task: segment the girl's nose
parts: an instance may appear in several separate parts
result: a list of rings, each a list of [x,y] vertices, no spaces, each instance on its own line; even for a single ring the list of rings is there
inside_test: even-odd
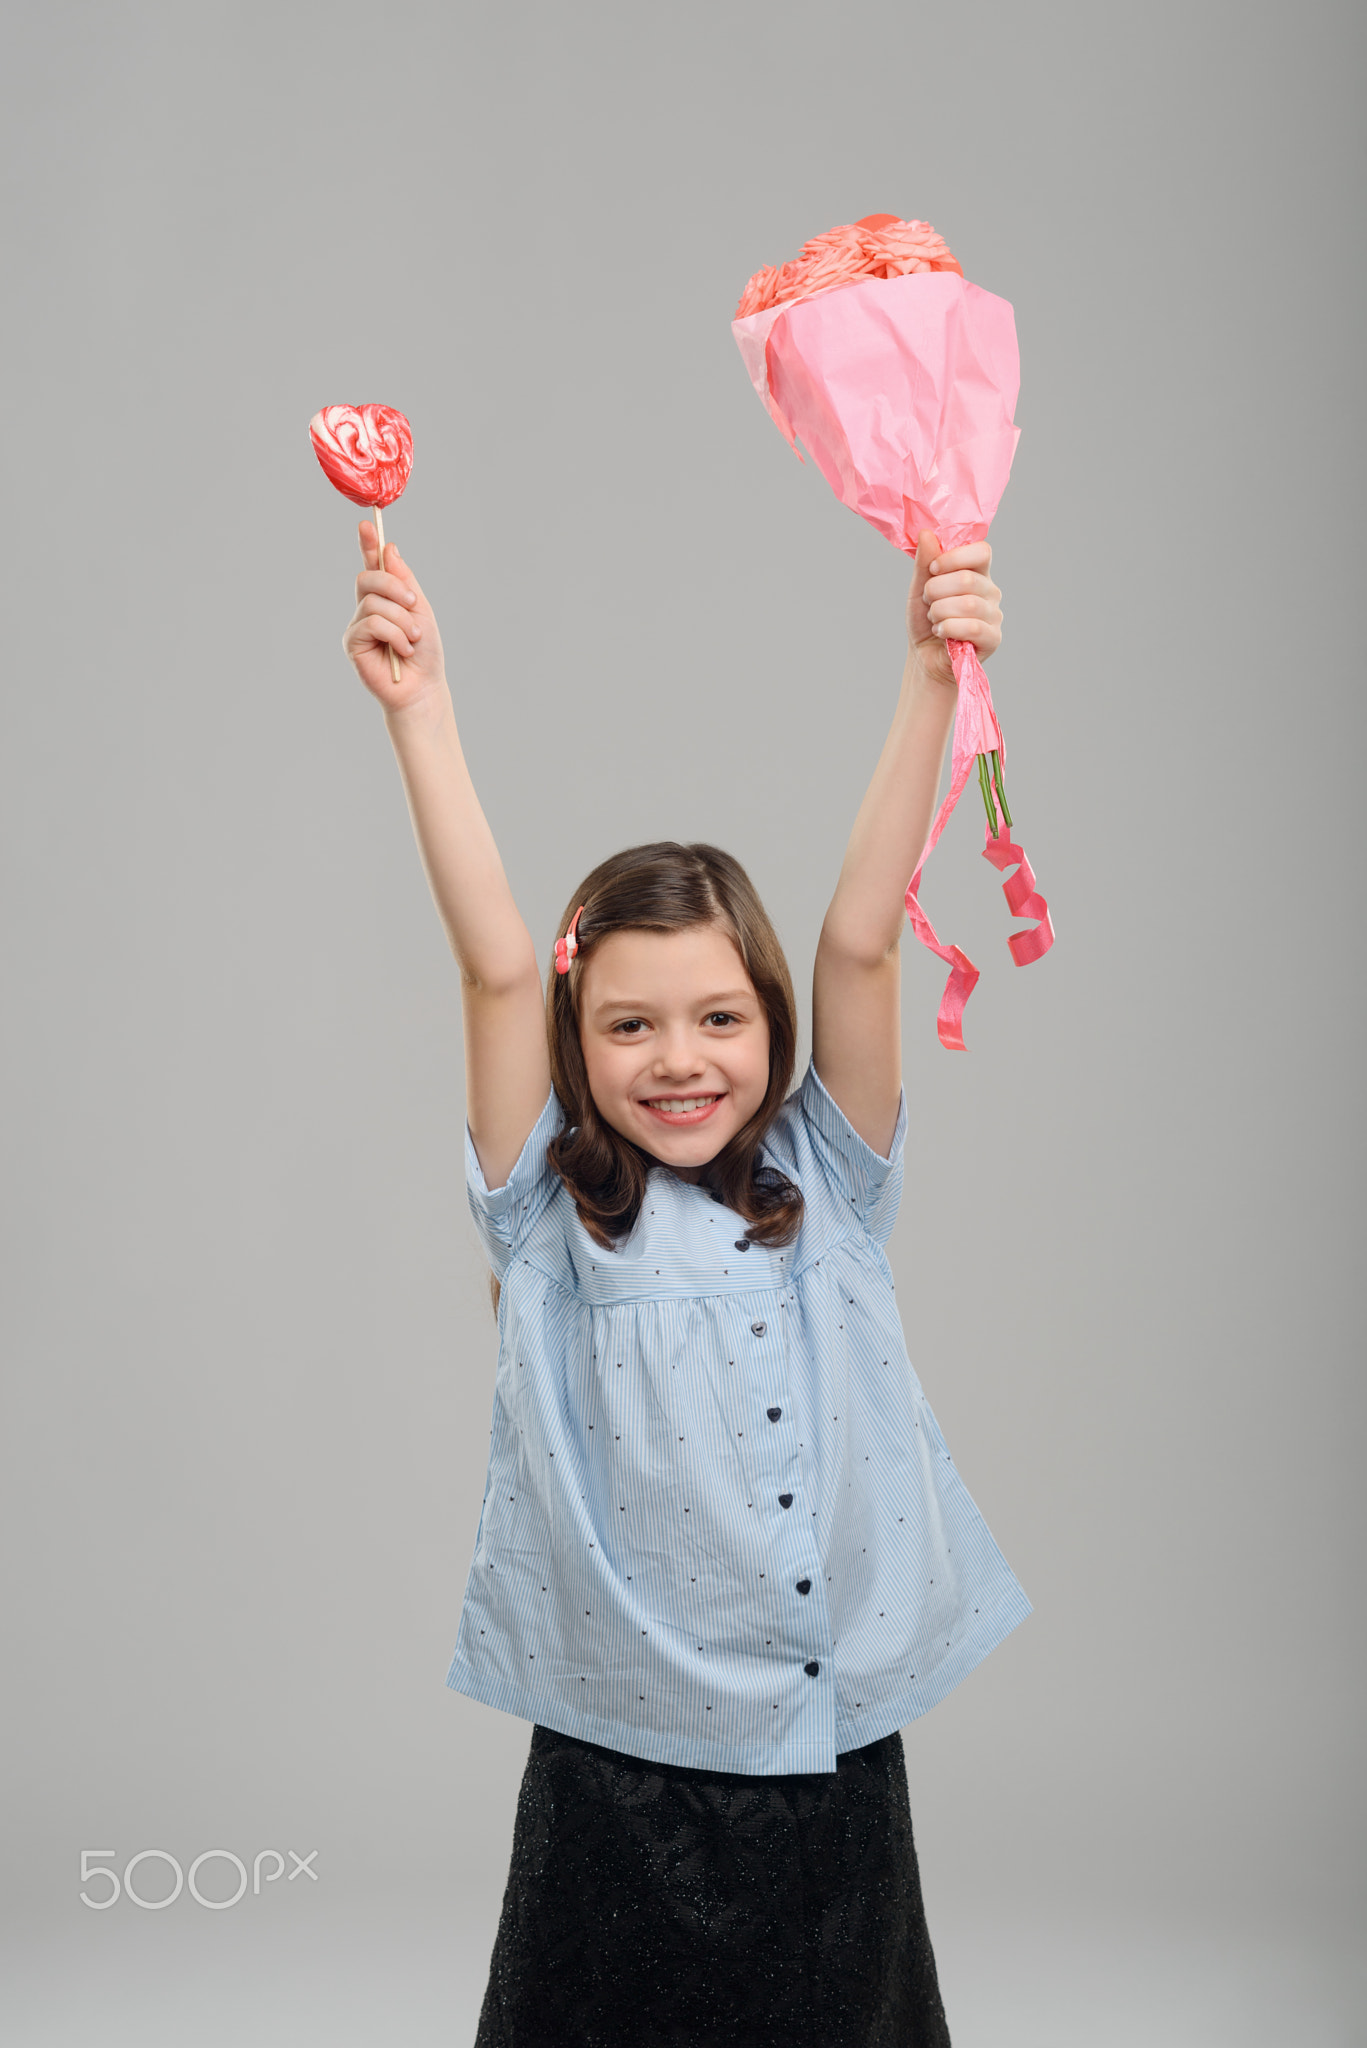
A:
[[[706,1058],[696,1044],[687,1035],[662,1040],[657,1043],[656,1056],[653,1065],[655,1073],[661,1078],[681,1078],[702,1073],[706,1065]]]

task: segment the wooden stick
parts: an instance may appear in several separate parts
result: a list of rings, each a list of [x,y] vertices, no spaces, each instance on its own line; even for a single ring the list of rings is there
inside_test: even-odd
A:
[[[378,548],[378,567],[383,571],[385,566],[384,555],[386,546],[381,508],[377,505],[372,508],[376,528]],[[392,644],[389,648],[389,655],[392,681],[397,685],[401,680],[400,660]]]

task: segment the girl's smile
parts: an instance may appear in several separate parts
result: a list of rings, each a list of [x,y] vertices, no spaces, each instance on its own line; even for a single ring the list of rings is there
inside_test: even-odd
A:
[[[769,1019],[729,934],[719,925],[705,924],[672,931],[618,930],[601,940],[585,961],[580,991],[580,1034],[591,1093],[600,1114],[612,1128],[686,1178],[711,1161],[762,1106],[769,1083]]]
[[[673,1126],[696,1125],[706,1119],[723,1098],[719,1095],[689,1098],[670,1098],[648,1099],[645,1106],[666,1123]]]

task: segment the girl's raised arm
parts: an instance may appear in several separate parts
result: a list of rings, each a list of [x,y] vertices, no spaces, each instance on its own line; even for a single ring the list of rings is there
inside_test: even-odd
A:
[[[921,531],[907,610],[908,656],[892,725],[853,828],[835,893],[826,915],[816,954],[813,990],[813,1063],[826,1088],[860,1136],[884,1157],[894,1134],[901,1087],[900,941],[905,925],[904,893],[928,837],[958,693],[945,642],[950,637],[971,641],[984,660],[1001,640],[1000,591],[990,578],[991,550],[985,541],[941,553],[932,530]]]
[[[365,567],[356,580],[357,606],[342,645],[365,685],[380,702],[402,776],[418,845],[436,906],[461,972],[468,1122],[482,1171],[491,1190],[503,1185],[548,1097],[550,1080],[541,980],[533,942],[513,899],[495,842],[476,795],[461,748],[436,620],[415,578],[391,542],[380,568],[374,525],[363,520],[358,528]],[[400,656],[400,680],[391,680],[390,647]]]

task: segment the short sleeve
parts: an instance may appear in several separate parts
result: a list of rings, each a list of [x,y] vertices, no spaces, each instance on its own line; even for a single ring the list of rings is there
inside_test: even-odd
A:
[[[553,1090],[502,1188],[489,1191],[466,1123],[466,1177],[468,1202],[485,1252],[500,1281],[560,1181],[546,1159],[547,1148],[564,1124],[564,1111]]]
[[[839,1209],[855,1214],[876,1243],[886,1245],[900,1206],[907,1113],[904,1091],[900,1096],[896,1123],[887,1157],[878,1154],[854,1129],[809,1063],[796,1100],[811,1152]]]

